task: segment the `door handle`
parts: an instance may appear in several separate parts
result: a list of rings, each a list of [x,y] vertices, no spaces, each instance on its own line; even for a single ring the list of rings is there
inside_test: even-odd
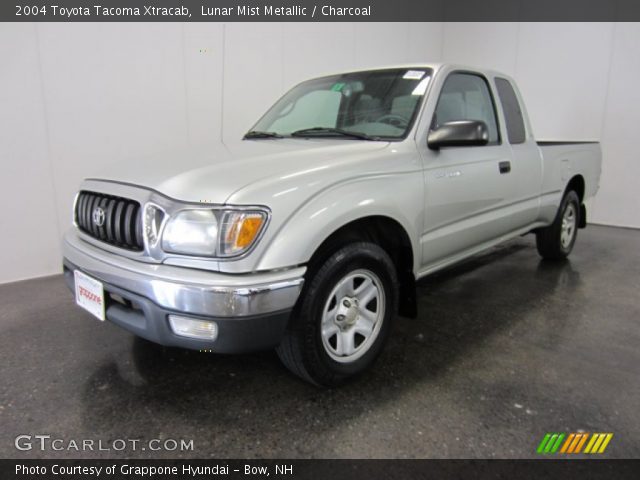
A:
[[[510,172],[511,170],[511,162],[509,161],[501,161],[503,162],[499,162],[499,168],[500,174],[505,174]]]

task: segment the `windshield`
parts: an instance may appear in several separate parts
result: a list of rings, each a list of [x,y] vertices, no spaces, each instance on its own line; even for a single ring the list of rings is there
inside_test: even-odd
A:
[[[376,140],[381,139],[400,139],[405,137],[411,127],[428,84],[432,71],[426,68],[406,69],[408,68],[357,72],[318,78],[299,84],[282,97],[257,123],[245,138],[270,138],[282,136],[327,137],[340,137],[348,139]]]

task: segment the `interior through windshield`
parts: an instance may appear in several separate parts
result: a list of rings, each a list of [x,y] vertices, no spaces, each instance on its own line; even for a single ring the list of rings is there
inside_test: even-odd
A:
[[[427,88],[432,72],[429,68],[416,68],[391,69],[356,72],[324,77],[303,82],[289,91],[260,119],[247,136],[257,138],[265,137],[267,133],[273,136],[343,136],[347,138],[378,139],[403,139],[410,129]]]

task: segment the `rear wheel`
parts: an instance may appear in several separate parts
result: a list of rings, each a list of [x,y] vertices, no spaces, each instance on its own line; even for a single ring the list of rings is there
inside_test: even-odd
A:
[[[395,313],[397,298],[397,280],[395,268],[387,253],[377,245],[363,242],[347,245],[329,257],[307,281],[301,297],[292,315],[289,328],[277,351],[282,361],[293,373],[310,382],[325,386],[335,386],[364,371],[371,365],[382,349]]]
[[[536,232],[536,244],[539,253],[543,258],[551,260],[560,260],[566,258],[570,253],[575,243],[577,235],[577,230],[580,223],[580,201],[578,195],[573,191],[569,191],[564,196],[554,223],[547,227],[541,229]]]

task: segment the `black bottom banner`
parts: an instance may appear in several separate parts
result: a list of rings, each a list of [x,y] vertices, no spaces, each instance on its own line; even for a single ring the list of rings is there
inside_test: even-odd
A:
[[[640,470],[640,460],[467,460],[259,460],[46,460],[0,460],[0,480],[17,479],[29,480],[44,479],[77,480],[82,479],[128,479],[135,480],[158,479],[253,479],[266,478],[347,480],[356,479],[473,479],[553,479],[557,478],[604,479],[636,479]]]

